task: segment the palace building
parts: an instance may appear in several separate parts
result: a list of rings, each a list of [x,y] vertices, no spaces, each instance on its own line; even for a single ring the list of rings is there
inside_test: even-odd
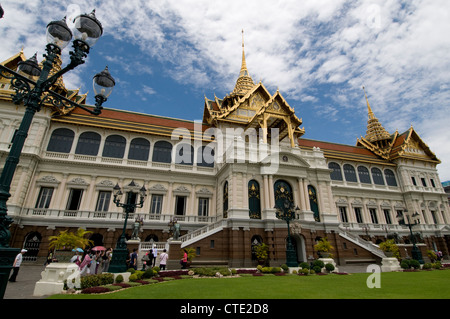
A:
[[[396,239],[402,257],[411,256],[412,241],[416,240],[425,260],[428,250],[439,250],[448,255],[450,240],[450,214],[449,205],[436,168],[440,161],[412,127],[404,132],[387,132],[373,113],[367,98],[368,121],[366,135],[356,139],[355,145],[345,145],[308,139],[300,117],[279,92],[270,93],[262,83],[255,83],[248,72],[243,46],[241,68],[234,90],[224,97],[205,98],[202,123],[147,114],[105,108],[99,116],[93,116],[82,109],[58,105],[45,100],[40,112],[35,114],[11,187],[11,196],[8,202],[8,215],[15,221],[11,226],[11,247],[26,247],[28,259],[47,256],[50,237],[66,229],[74,231],[80,228],[90,231],[94,244],[114,248],[124,225],[124,211],[113,203],[113,187],[120,184],[127,201],[136,201],[140,190],[144,185],[147,195],[144,204],[129,215],[127,233],[129,239],[134,221],[138,219],[143,222],[139,232],[140,243],[156,243],[162,248],[171,238],[170,224],[176,219],[181,229],[181,248],[190,247],[196,250],[195,265],[227,265],[231,267],[253,267],[257,264],[254,247],[263,243],[269,246],[269,263],[277,267],[286,262],[287,222],[277,217],[277,210],[287,201],[295,208],[289,231],[298,263],[319,257],[313,246],[325,236],[334,247],[333,258],[338,265],[353,263],[377,263],[384,255],[377,245],[389,238]],[[14,92],[6,78],[0,78],[0,163],[2,168],[24,113],[24,107],[13,103],[11,96]],[[52,89],[67,98],[80,104],[86,103],[86,95],[66,88],[61,78]],[[421,221],[410,230],[399,218],[410,213],[417,213]],[[16,71],[18,62],[27,60],[21,52],[1,63]],[[62,65],[59,60],[54,66],[55,73]]]

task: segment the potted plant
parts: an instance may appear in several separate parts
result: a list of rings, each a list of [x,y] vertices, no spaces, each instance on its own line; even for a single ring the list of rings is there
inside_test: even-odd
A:
[[[261,244],[256,246],[255,249],[255,254],[258,261],[258,264],[263,265],[265,264],[268,258],[268,249],[269,247],[264,243]]]
[[[79,248],[83,249],[87,246],[93,243],[92,240],[85,238],[85,235],[92,233],[91,231],[87,231],[79,227],[76,233],[74,233],[67,230],[60,231],[58,235],[49,237],[50,242],[48,247],[53,250],[53,257],[56,258],[58,254],[59,261],[66,261],[72,257],[72,249]]]
[[[386,257],[392,257],[399,258],[400,256],[398,247],[395,243],[394,239],[389,239],[391,240],[386,240],[386,241],[379,244],[379,248],[385,253]]]
[[[326,236],[325,238],[321,238],[318,242],[314,247],[318,254],[321,258],[329,258],[331,255],[331,251],[335,249],[334,248],[327,239]]]

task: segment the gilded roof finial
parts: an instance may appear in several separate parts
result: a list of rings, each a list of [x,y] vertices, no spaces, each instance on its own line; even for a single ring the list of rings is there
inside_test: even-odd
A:
[[[253,80],[249,74],[246,64],[245,56],[244,43],[244,31],[242,28],[242,63],[240,71],[239,76],[236,82],[236,85],[233,91],[234,94],[243,95],[254,86]]]
[[[371,109],[367,96],[364,85],[362,88],[363,88],[365,96],[366,102],[368,109],[369,120],[370,119],[376,118],[375,117],[373,111]]]
[[[379,122],[378,120],[371,109],[364,86],[363,87],[363,88],[366,100],[368,111],[368,121],[366,134],[365,138],[371,142],[375,142],[379,141],[388,140],[390,139],[390,135]]]

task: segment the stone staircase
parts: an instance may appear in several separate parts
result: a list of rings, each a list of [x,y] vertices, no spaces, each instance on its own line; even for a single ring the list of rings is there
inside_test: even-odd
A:
[[[386,257],[383,251],[379,249],[379,247],[371,242],[365,240],[360,237],[348,232],[344,231],[339,231],[339,235],[349,241],[352,242],[357,245],[370,252],[376,256],[381,258],[385,258]]]

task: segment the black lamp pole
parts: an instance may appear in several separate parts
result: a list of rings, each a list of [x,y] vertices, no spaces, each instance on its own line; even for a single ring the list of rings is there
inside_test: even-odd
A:
[[[279,206],[275,206],[276,212],[276,218],[286,221],[288,230],[287,242],[286,253],[286,260],[287,258],[286,265],[289,267],[297,267],[298,265],[296,254],[292,241],[290,234],[290,221],[295,220],[295,212],[300,208],[295,208],[292,202],[286,199],[283,204],[284,205]]]
[[[147,196],[145,187],[144,186],[139,190],[139,194],[140,198],[139,203],[134,202],[133,204],[128,196],[125,203],[120,202],[123,193],[119,185],[117,183],[113,190],[113,201],[117,207],[122,207],[125,215],[124,223],[122,233],[117,242],[116,248],[113,251],[112,257],[108,271],[112,273],[117,273],[126,272],[127,268],[126,262],[128,253],[126,239],[125,235],[129,213],[135,211],[135,208],[142,208],[146,197]]]
[[[416,238],[413,233],[412,231],[412,227],[420,223],[419,214],[416,212],[413,214],[411,216],[414,220],[414,223],[411,223],[410,217],[410,215],[406,209],[405,211],[408,222],[407,224],[404,216],[398,215],[397,217],[400,223],[402,220],[404,224],[409,227],[410,233],[410,237],[413,244],[413,247],[411,252],[412,254],[412,258],[415,260],[419,261],[420,264],[424,264],[422,254],[419,248],[417,247],[416,242]]]
[[[14,139],[0,177],[0,298],[4,297],[8,279],[14,260],[20,249],[8,247],[11,235],[9,229],[13,221],[7,214],[7,202],[11,194],[9,193],[12,180],[35,113],[40,111],[41,107],[44,103],[51,103],[55,106],[67,106],[72,108],[79,107],[94,115],[100,115],[102,107],[102,103],[106,101],[114,86],[114,80],[109,73],[102,73],[94,76],[94,91],[98,90],[100,86],[104,86],[103,91],[97,94],[96,99],[96,107],[92,110],[76,103],[58,94],[50,89],[59,77],[83,63],[90,49],[97,41],[103,32],[101,24],[95,17],[95,11],[89,14],[78,15],[74,20],[75,28],[71,31],[64,20],[50,22],[47,26],[47,42],[45,58],[42,70],[38,65],[36,54],[28,60],[19,63],[17,73],[4,66],[0,65],[0,76],[11,80],[11,85],[15,92],[12,96],[12,101],[16,104],[23,103],[26,108],[22,121]],[[55,59],[72,39],[73,33],[76,35],[72,45],[74,49],[70,54],[70,63],[60,71],[49,77]]]

